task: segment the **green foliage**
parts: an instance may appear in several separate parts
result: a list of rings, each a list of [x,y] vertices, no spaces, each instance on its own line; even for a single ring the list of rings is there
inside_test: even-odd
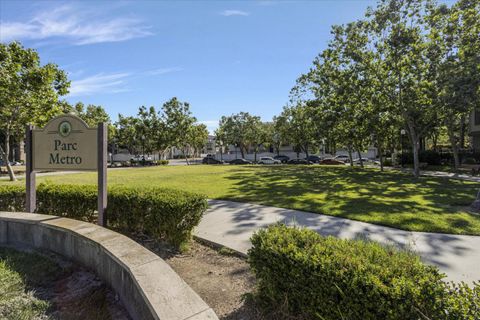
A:
[[[29,290],[29,286],[41,285],[45,285],[52,279],[52,275],[57,275],[60,271],[59,267],[52,261],[38,254],[22,252],[6,248],[0,248],[0,319],[51,319],[46,314],[50,306],[48,302],[37,298],[34,292]]]
[[[108,189],[108,222],[110,226],[129,232],[142,232],[158,239],[163,239],[175,246],[180,247],[190,240],[193,228],[199,223],[203,213],[207,207],[207,203],[205,197],[197,194],[169,189],[149,187],[137,188],[117,186]],[[42,184],[37,188],[37,212],[93,222],[95,220],[97,206],[97,189],[95,185],[64,185]],[[25,188],[17,186],[0,186],[0,210],[17,211],[24,211]]]
[[[286,227],[285,225],[276,225],[256,233],[252,238],[253,247],[249,251],[249,262],[257,278],[257,288],[256,297],[267,310],[281,313],[299,319],[390,319],[394,320],[413,319],[473,319],[478,310],[480,300],[478,284],[472,289],[463,284],[459,286],[446,284],[443,280],[444,276],[437,268],[423,264],[418,256],[406,251],[400,251],[395,248],[382,246],[376,243],[357,240],[342,240],[331,237],[322,237],[312,230]]]
[[[419,161],[422,162],[426,163],[430,165],[441,165],[442,159],[442,158],[441,154],[435,151],[431,150],[425,150],[419,152]],[[404,152],[402,156],[400,157],[403,157],[403,163],[406,164],[412,164],[413,162],[413,154],[409,152]]]
[[[162,160],[157,160],[153,162],[157,165],[167,165],[169,164],[169,160],[161,159]]]
[[[120,187],[114,187],[109,190],[108,207],[108,217],[111,224],[118,227],[122,230],[132,232],[141,231],[153,237],[160,239],[165,239],[175,246],[180,247],[190,240],[193,228],[198,225],[203,214],[207,207],[207,203],[205,197],[200,195],[182,191],[160,188],[140,188]]]
[[[0,188],[0,211],[23,211],[25,207],[25,200],[26,202],[25,193],[25,188],[21,186],[15,185],[2,185]]]
[[[28,123],[36,125],[43,125],[53,116],[62,112],[58,98],[68,93],[68,89],[70,85],[65,72],[59,69],[57,65],[50,63],[42,66],[37,52],[32,49],[25,49],[19,42],[13,42],[8,44],[0,43],[0,130],[3,134],[3,139],[0,143],[0,154],[7,166],[11,180],[16,180],[12,169],[8,163],[7,155],[9,154],[11,136],[21,140],[25,127]]]

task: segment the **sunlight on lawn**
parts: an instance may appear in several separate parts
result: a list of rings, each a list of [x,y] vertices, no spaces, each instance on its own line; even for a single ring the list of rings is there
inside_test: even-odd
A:
[[[443,178],[423,177],[417,180],[407,174],[389,171],[382,173],[377,169],[366,169],[343,167],[305,166],[195,166],[175,166],[117,169],[108,170],[108,181],[110,185],[153,186],[170,187],[204,194],[211,199],[222,199],[255,203],[314,212],[417,231],[431,231],[451,233],[480,234],[480,216],[467,213],[466,209],[474,199],[480,184]],[[92,173],[37,177],[38,182],[73,184],[96,184],[96,174]],[[0,184],[9,183],[1,180]]]

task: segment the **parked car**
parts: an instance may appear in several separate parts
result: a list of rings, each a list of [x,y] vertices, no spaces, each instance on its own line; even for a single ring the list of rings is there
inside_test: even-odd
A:
[[[205,157],[204,159],[203,157],[202,164],[223,164],[224,162],[220,160],[218,160],[212,157]]]
[[[288,161],[288,164],[298,164],[309,165],[314,164],[314,163],[305,159],[292,159]]]
[[[313,163],[319,163],[322,159],[321,157],[314,155],[310,155],[304,159]]]
[[[132,157],[130,161],[132,163],[141,164],[152,165],[153,163],[153,158],[150,156],[141,155],[137,155],[137,156]]]
[[[11,160],[9,163],[12,166],[18,166],[22,165],[22,163],[15,161],[12,162]],[[2,160],[0,160],[0,166],[5,166],[4,161]]]
[[[230,161],[229,163],[235,165],[252,164],[252,162],[248,160],[242,158],[240,159],[235,159]]]
[[[353,160],[353,163],[357,165],[360,165],[361,164],[360,159],[360,158],[357,158]],[[362,160],[364,165],[365,164],[369,162],[371,162],[371,160],[366,158],[361,158]]]
[[[260,164],[281,164],[281,161],[279,160],[277,160],[271,157],[261,157],[259,161],[257,162]]]
[[[327,158],[329,159],[324,159],[320,161],[320,164],[325,165],[345,165],[345,162],[332,158]]]
[[[347,155],[340,155],[336,156],[332,159],[336,160],[346,162],[344,163],[349,163],[350,161],[349,156]]]
[[[291,159],[288,156],[284,155],[279,155],[272,157],[276,160],[280,160],[282,163],[286,163]]]

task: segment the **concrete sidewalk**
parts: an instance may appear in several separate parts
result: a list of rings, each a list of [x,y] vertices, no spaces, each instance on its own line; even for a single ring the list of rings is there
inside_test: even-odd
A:
[[[306,212],[245,203],[215,200],[209,200],[210,206],[194,233],[197,237],[232,249],[245,255],[251,246],[250,238],[255,231],[277,222],[284,222],[290,225],[294,224],[312,229],[323,235],[329,235],[341,238],[352,239],[358,238],[375,240],[384,243],[410,248],[421,256],[423,261],[438,266],[442,272],[446,273],[449,280],[470,282],[480,280],[480,236],[468,236],[405,231],[341,218]]]

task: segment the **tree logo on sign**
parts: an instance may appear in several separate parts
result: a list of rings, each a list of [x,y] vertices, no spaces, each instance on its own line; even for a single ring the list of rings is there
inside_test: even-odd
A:
[[[58,131],[59,133],[62,137],[66,137],[71,133],[72,129],[70,122],[66,121],[64,121],[60,123]]]

